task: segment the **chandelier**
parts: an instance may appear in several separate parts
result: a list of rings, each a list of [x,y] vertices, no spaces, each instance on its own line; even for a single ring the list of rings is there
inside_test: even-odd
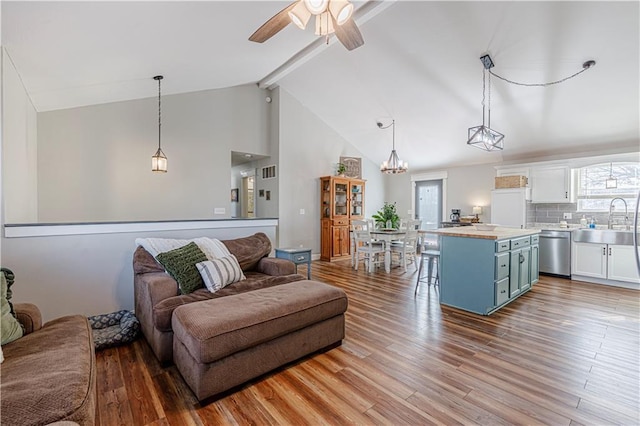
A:
[[[377,126],[381,129],[386,129],[392,126],[392,150],[390,156],[388,160],[383,162],[380,167],[381,172],[389,174],[398,174],[406,172],[408,169],[408,163],[400,160],[395,149],[395,120],[392,120],[391,124],[384,126],[381,122],[377,122]]]

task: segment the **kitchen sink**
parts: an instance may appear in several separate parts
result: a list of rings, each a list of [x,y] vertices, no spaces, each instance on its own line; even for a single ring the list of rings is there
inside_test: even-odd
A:
[[[581,229],[573,231],[573,241],[576,242],[597,243],[623,245],[633,245],[633,235],[632,231],[605,229]]]

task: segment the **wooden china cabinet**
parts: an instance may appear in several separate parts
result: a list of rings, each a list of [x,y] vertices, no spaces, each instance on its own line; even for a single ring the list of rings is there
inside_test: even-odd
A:
[[[336,176],[320,177],[321,201],[320,199],[321,213],[321,260],[330,261],[350,257],[350,226],[351,220],[360,220],[364,218],[364,204],[365,180]]]

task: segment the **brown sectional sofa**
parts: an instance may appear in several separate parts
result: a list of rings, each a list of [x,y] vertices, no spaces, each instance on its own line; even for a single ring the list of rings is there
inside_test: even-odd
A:
[[[14,307],[18,321],[25,327],[25,336],[2,346],[4,361],[1,366],[0,392],[1,396],[1,425],[42,425],[62,421],[74,422],[80,425],[93,425],[95,421],[96,399],[96,373],[95,356],[91,330],[87,318],[79,315],[60,317],[42,325],[41,313],[35,305],[26,303],[15,303]]]
[[[272,247],[269,239],[263,232],[247,237],[222,241],[231,253],[235,255],[247,279],[230,285],[215,293],[210,293],[205,287],[188,294],[179,294],[178,286],[175,280],[165,272],[164,268],[143,247],[136,247],[133,258],[135,310],[136,315],[139,320],[143,334],[157,357],[163,363],[173,362],[173,341],[172,318],[175,309],[180,306],[233,295],[292,282],[304,280],[304,276],[295,273],[295,265],[288,260],[268,257]]]

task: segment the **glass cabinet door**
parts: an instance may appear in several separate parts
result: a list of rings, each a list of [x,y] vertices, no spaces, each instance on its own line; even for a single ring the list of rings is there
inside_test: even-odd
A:
[[[349,189],[350,197],[350,216],[362,217],[364,214],[364,185],[361,183],[353,183],[353,181],[350,185],[350,191]]]
[[[323,179],[321,182],[321,218],[331,218],[331,184],[329,179]]]
[[[349,187],[348,181],[335,180],[334,183],[333,193],[334,195],[334,209],[333,216],[348,216],[348,185]]]

